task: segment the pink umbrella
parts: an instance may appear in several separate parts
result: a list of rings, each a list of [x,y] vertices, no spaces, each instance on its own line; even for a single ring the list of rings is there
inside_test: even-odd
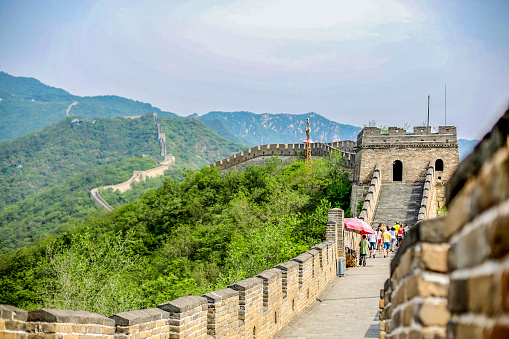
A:
[[[364,221],[360,219],[354,218],[344,218],[344,225],[346,230],[361,234],[372,234],[375,232],[374,231],[371,226]]]

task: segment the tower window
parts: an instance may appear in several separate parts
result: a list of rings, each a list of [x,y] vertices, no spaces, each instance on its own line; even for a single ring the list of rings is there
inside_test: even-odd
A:
[[[396,160],[393,164],[393,181],[402,181],[403,166],[401,161],[400,160]]]
[[[444,167],[444,165],[443,160],[439,159],[437,159],[435,163],[435,171],[443,171]]]

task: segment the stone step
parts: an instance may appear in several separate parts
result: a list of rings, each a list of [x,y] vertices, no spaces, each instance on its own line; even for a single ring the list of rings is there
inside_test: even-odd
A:
[[[373,227],[377,227],[379,223],[384,223],[390,226],[394,225],[398,221],[411,226],[416,224],[422,198],[423,188],[423,183],[416,182],[418,183],[388,183],[382,184],[378,204],[372,223]]]

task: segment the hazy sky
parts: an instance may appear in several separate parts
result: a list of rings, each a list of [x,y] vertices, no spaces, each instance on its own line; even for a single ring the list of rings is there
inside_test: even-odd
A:
[[[361,126],[371,120],[384,125],[420,125],[427,118],[427,97],[431,94],[430,121],[431,126],[444,125],[444,85],[447,85],[447,123],[456,125],[461,138],[481,138],[509,105],[509,1],[474,1],[312,0],[166,1],[120,0],[80,1],[0,0],[0,69],[12,75],[34,77],[51,86],[58,87],[80,96],[113,94],[149,103],[164,110],[185,116],[196,112],[201,115],[214,110],[231,111],[244,110],[256,113],[306,113],[312,111],[338,122]]]

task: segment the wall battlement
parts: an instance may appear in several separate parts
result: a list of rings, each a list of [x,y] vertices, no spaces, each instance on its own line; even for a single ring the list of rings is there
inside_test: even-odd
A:
[[[415,126],[412,133],[407,133],[406,129],[395,127],[389,127],[387,133],[382,133],[382,129],[375,127],[366,127],[357,135],[357,147],[364,148],[379,148],[390,147],[394,145],[402,146],[407,145],[412,147],[416,147],[415,145],[419,145],[418,147],[429,147],[428,145],[432,144],[436,147],[457,147],[457,132],[455,126],[439,126],[438,132],[434,133],[431,131],[431,127],[425,126]]]
[[[310,250],[286,262],[279,264],[252,277],[235,283],[224,289],[197,296],[182,297],[159,305],[155,308],[118,313],[109,317],[88,312],[67,310],[41,309],[28,312],[8,305],[0,305],[0,338],[33,339],[39,338],[54,339],[73,339],[82,337],[92,339],[112,339],[225,338],[271,338],[288,323],[314,302],[336,276],[337,268],[338,246],[343,246],[343,211],[339,209],[329,210],[329,220],[327,224],[327,241],[315,246]]]
[[[272,144],[256,146],[225,159],[216,162],[211,166],[216,166],[224,170],[244,162],[258,157],[279,155],[280,156],[284,156],[297,157],[305,155],[305,143],[299,144]],[[329,155],[332,150],[339,149],[344,157],[345,163],[345,167],[349,168],[353,168],[355,161],[355,142],[351,141],[337,141],[339,142],[325,143],[311,143],[311,149],[312,155],[321,157]]]

